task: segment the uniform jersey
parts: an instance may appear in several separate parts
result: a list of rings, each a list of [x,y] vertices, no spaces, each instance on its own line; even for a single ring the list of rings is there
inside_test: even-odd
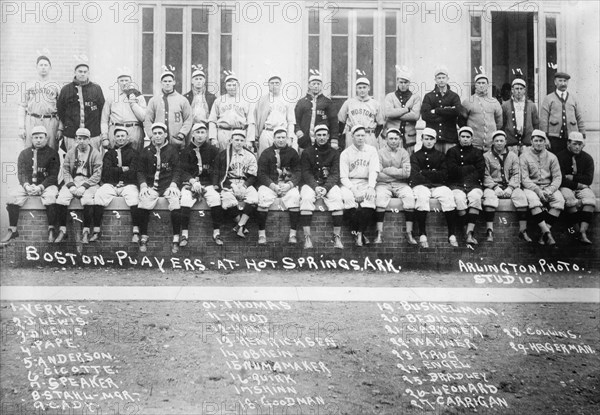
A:
[[[109,126],[116,123],[120,124],[133,123],[140,123],[144,121],[146,109],[146,102],[143,96],[141,95],[136,98],[136,103],[130,105],[128,96],[121,91],[116,100],[110,99],[106,101],[102,111],[101,124],[101,129],[102,133],[108,133]]]
[[[238,96],[231,97],[227,94],[217,98],[215,101],[210,113],[209,122],[215,123],[219,128],[232,129],[244,129],[250,124],[254,124],[254,116],[250,110],[250,104]]]
[[[384,119],[379,102],[371,97],[365,100],[360,100],[357,96],[346,100],[343,104],[338,114],[339,121],[346,124],[346,130],[349,131],[354,125],[362,125],[372,133],[378,125],[382,125],[384,123]]]
[[[282,126],[287,129],[289,134],[294,131],[288,127],[295,122],[293,109],[283,97],[282,95],[275,96],[270,93],[262,97],[258,103],[255,110],[255,118],[257,125],[257,134],[261,133],[263,129],[273,130],[274,128]]]
[[[365,144],[361,151],[354,145],[350,146],[341,153],[340,160],[340,180],[342,184],[347,187],[352,187],[352,179],[357,179],[368,180],[369,186],[375,188],[377,176],[380,169],[379,157],[375,147]]]
[[[19,122],[24,122],[24,117],[25,113],[30,114],[43,115],[53,115],[57,113],[57,99],[60,91],[58,83],[49,80],[39,81],[27,82],[25,86],[25,93],[23,96],[23,100],[20,104],[20,111]],[[24,127],[22,124],[20,127]]]

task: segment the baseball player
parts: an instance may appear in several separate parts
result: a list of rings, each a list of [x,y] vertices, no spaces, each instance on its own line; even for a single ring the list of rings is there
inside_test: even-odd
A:
[[[588,228],[593,219],[593,215],[596,205],[596,196],[590,187],[594,178],[594,161],[591,155],[584,151],[585,139],[582,133],[573,130],[569,135],[566,149],[557,154],[558,159],[562,174],[562,181],[560,189],[565,201],[569,225],[579,227],[579,240],[585,244],[592,244],[587,235]]]
[[[259,158],[264,150],[273,145],[274,139],[274,130],[279,127],[283,126],[286,130],[288,136],[293,142],[295,117],[292,106],[285,100],[281,93],[281,77],[277,74],[272,74],[268,80],[269,93],[260,98],[255,108],[254,115],[256,122],[256,131],[258,146],[258,150],[257,155]]]
[[[151,98],[148,104],[144,124],[145,129],[148,137],[154,137],[153,126],[156,123],[161,123],[167,126],[167,139],[169,143],[175,145],[179,151],[187,144],[186,140],[192,126],[192,109],[187,99],[177,92],[174,88],[176,83],[174,73],[168,70],[164,70],[160,77],[162,88],[161,94]]]
[[[206,87],[206,76],[201,64],[199,67],[193,67],[192,78],[192,89],[184,95],[184,96],[188,101],[192,109],[193,123],[207,123],[213,105],[216,98],[216,96],[208,91]]]
[[[380,167],[379,158],[376,148],[365,143],[367,136],[365,127],[361,125],[354,125],[351,131],[353,144],[342,152],[340,158],[340,180],[342,185],[341,189],[345,212],[351,224],[351,229],[355,237],[355,246],[361,246],[371,243],[364,235],[364,231],[371,222],[374,215],[376,206],[375,202],[376,196],[375,187]]]
[[[191,213],[191,209],[195,203],[203,198],[207,187],[212,185],[211,177],[213,168],[214,161],[219,151],[216,147],[208,142],[208,138],[207,125],[203,122],[197,122],[192,128],[192,135],[191,142],[180,154],[181,182],[183,183],[181,191],[181,234],[179,246],[183,247],[187,245],[189,236],[189,225]]]
[[[94,229],[89,241],[94,242],[100,239],[101,233],[101,225],[105,207],[109,205],[115,197],[123,197],[130,209],[133,234],[132,243],[139,243],[139,214],[138,210],[139,196],[139,190],[137,184],[137,169],[136,165],[139,155],[130,140],[128,127],[117,126],[111,131],[114,138],[114,147],[106,151],[103,158],[103,164],[101,180],[102,184],[95,194],[94,199]]]
[[[57,100],[59,93],[59,87],[57,82],[51,81],[50,74],[52,67],[50,60],[47,56],[38,56],[36,63],[38,75],[38,80],[31,82],[25,83],[25,94],[23,94],[23,100],[18,107],[17,121],[19,128],[19,136],[24,142],[25,149],[31,147],[32,130],[36,126],[44,126],[47,132],[48,146],[55,150],[59,149],[56,136],[59,125],[57,110]]]
[[[522,153],[524,147],[531,147],[531,135],[533,130],[538,128],[539,124],[538,110],[535,104],[526,97],[526,82],[520,78],[513,79],[511,90],[512,95],[510,99],[502,103],[503,119],[503,125],[502,129],[507,135],[507,147],[518,155]]]
[[[397,90],[386,95],[384,105],[385,124],[384,129],[386,131],[395,128],[400,131],[402,140],[402,146],[411,156],[414,152],[414,148],[417,140],[416,122],[420,119],[421,113],[421,98],[418,94],[411,92],[409,88],[412,76],[407,67],[396,67],[396,76]]]
[[[339,151],[332,148],[329,142],[329,128],[324,124],[315,126],[315,143],[304,150],[301,156],[301,172],[303,185],[301,189],[300,221],[305,237],[304,249],[313,248],[311,237],[311,225],[316,199],[321,198],[331,213],[333,222],[333,241],[335,249],[343,249],[344,247],[341,241],[341,230],[343,219],[343,203],[341,190],[338,185],[340,176],[339,171]]]
[[[454,233],[456,218],[456,205],[452,191],[445,185],[448,172],[445,155],[435,148],[437,131],[431,128],[425,128],[422,133],[422,147],[411,156],[411,174],[410,181],[415,197],[415,219],[419,228],[419,245],[424,248],[429,248],[426,229],[426,222],[427,214],[430,210],[430,198],[436,198],[440,203],[446,219],[448,232],[448,240],[451,246],[458,247],[458,243]]]
[[[18,157],[18,178],[20,186],[9,190],[9,196],[6,208],[9,216],[9,228],[7,234],[0,242],[4,244],[19,236],[17,227],[20,209],[30,196],[41,196],[42,203],[46,208],[48,223],[48,236],[49,242],[54,242],[55,208],[56,198],[58,194],[57,180],[60,164],[58,153],[48,145],[49,140],[45,126],[39,125],[31,128],[31,146],[23,150]]]
[[[465,126],[458,129],[459,141],[458,145],[449,149],[446,154],[446,160],[448,171],[448,183],[454,195],[458,217],[458,227],[462,228],[461,222],[465,219],[467,224],[466,233],[466,242],[471,245],[479,243],[473,235],[478,216],[482,209],[482,205],[483,189],[482,184],[485,173],[485,160],[481,150],[472,146],[474,133],[471,127]]]
[[[258,236],[258,244],[263,245],[267,243],[266,234],[266,224],[269,208],[279,196],[289,213],[290,227],[288,244],[297,244],[297,229],[300,213],[300,194],[298,188],[301,173],[298,153],[288,145],[287,127],[275,128],[273,145],[265,150],[258,160],[258,201],[257,218],[259,231]]]
[[[381,170],[378,174],[376,189],[376,219],[377,235],[374,241],[375,244],[382,244],[383,225],[386,209],[392,197],[399,197],[402,201],[405,214],[407,242],[416,246],[417,242],[412,235],[414,215],[415,199],[412,189],[408,183],[410,176],[411,168],[410,157],[407,151],[401,145],[402,137],[400,129],[392,128],[386,131],[385,143],[378,152]]]
[[[540,130],[534,130],[531,135],[531,150],[523,151],[520,157],[521,181],[526,196],[533,221],[537,223],[542,233],[538,244],[552,246],[556,244],[550,230],[564,208],[565,200],[559,189],[561,184],[562,178],[559,162],[556,156],[545,148],[549,144],[544,132]],[[548,211],[544,215],[543,206],[548,206]],[[523,238],[529,242],[531,238]]]
[[[521,182],[519,158],[515,152],[509,151],[506,147],[506,133],[501,130],[497,130],[492,135],[492,148],[484,154],[485,164],[485,174],[483,182],[484,186],[483,199],[484,214],[487,226],[486,234],[488,243],[493,241],[494,222],[495,212],[499,204],[499,199],[511,199],[516,209],[519,222],[519,234],[521,239],[529,238],[526,233],[527,223],[527,199],[521,187]]]
[[[134,88],[131,75],[127,70],[123,70],[117,78],[119,93],[115,98],[110,98],[106,101],[102,111],[101,122],[101,130],[102,146],[105,148],[113,148],[115,145],[115,128],[126,129],[128,137],[127,141],[132,148],[138,151],[144,147],[144,131],[143,126],[146,110],[146,102],[141,92]]]
[[[356,96],[348,99],[344,102],[338,113],[338,119],[340,123],[340,129],[345,136],[345,144],[346,148],[352,145],[352,134],[349,133],[354,125],[360,125],[364,126],[366,135],[366,144],[373,146],[377,149],[380,147],[378,137],[384,122],[383,114],[379,102],[369,95],[370,89],[370,81],[365,77],[359,77],[356,81]],[[341,125],[346,125],[343,129]]]
[[[83,210],[82,243],[87,244],[89,240],[90,228],[93,222],[94,200],[95,193],[99,187],[102,171],[102,155],[91,142],[91,132],[85,128],[79,128],[75,133],[75,141],[77,145],[69,150],[65,156],[62,168],[65,185],[61,188],[56,201],[57,222],[60,227],[58,235],[54,242],[59,243],[67,238],[67,227],[68,207],[73,197],[80,198]]]
[[[255,137],[255,129],[254,112],[248,102],[244,100],[239,91],[239,79],[235,74],[231,73],[226,76],[225,81],[226,93],[217,98],[211,110],[209,118],[209,137],[212,144],[223,150],[229,146],[233,130],[247,130],[245,136],[247,140],[246,146],[253,149]]]
[[[307,95],[299,100],[295,107],[295,133],[298,139],[298,147],[302,150],[313,144],[315,139],[314,134],[315,127],[320,124],[324,124],[328,126],[330,134],[330,145],[335,149],[345,149],[345,144],[341,145],[338,141],[338,120],[334,110],[333,102],[327,97],[322,94],[323,82],[319,71],[311,70],[308,85],[309,89]]]
[[[100,153],[102,149],[101,142],[101,117],[105,99],[101,87],[89,80],[89,65],[84,62],[80,62],[75,67],[75,76],[73,81],[62,88],[58,97],[57,104],[57,112],[60,122],[57,134],[58,140],[63,136],[67,152],[77,145],[75,137],[76,131],[80,128],[84,128],[91,132],[90,144]]]
[[[168,208],[171,213],[171,221],[173,233],[172,253],[176,254],[179,250],[180,226],[180,195],[179,144],[176,139],[176,144],[170,144],[167,140],[169,130],[166,124],[158,122],[152,125],[152,144],[141,151],[137,171],[137,180],[140,189],[138,209],[139,219],[139,226],[141,235],[139,248],[141,252],[147,252],[149,215],[156,205],[160,196],[166,197],[168,203]]]
[[[246,130],[233,130],[231,138],[231,144],[217,155],[214,164],[211,187],[207,187],[205,196],[211,211],[213,222],[213,239],[218,246],[223,245],[220,230],[224,217],[229,216],[235,217],[236,225],[233,230],[240,238],[245,238],[247,233],[246,224],[255,211],[258,203],[258,192],[253,185],[256,181],[258,169],[257,162],[255,155],[245,148],[246,142]],[[240,202],[245,202],[244,207],[239,206]]]

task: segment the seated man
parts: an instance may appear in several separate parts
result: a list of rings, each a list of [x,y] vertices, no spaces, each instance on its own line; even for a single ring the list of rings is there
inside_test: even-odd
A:
[[[382,243],[383,226],[386,209],[392,197],[401,198],[405,214],[407,240],[409,244],[416,245],[417,243],[412,234],[415,202],[415,198],[412,190],[408,183],[410,176],[411,167],[409,154],[405,149],[401,147],[401,133],[399,129],[393,128],[389,128],[386,133],[385,143],[378,152],[381,170],[378,175],[376,189],[376,207],[377,236],[374,243],[378,244]]]
[[[208,136],[207,127],[204,122],[200,122],[193,125],[192,130],[191,143],[183,149],[180,155],[181,178],[180,179],[183,184],[181,191],[181,234],[179,246],[183,247],[187,245],[189,234],[189,225],[191,213],[191,209],[197,201],[203,198],[207,187],[211,185],[212,166],[219,151],[217,147],[208,143]]]
[[[566,208],[569,215],[569,226],[579,226],[579,240],[585,244],[592,244],[587,235],[588,228],[593,219],[593,214],[596,204],[596,196],[590,187],[593,181],[594,175],[594,160],[587,152],[583,151],[585,144],[584,134],[574,131],[569,134],[567,142],[567,148],[557,154],[557,156],[562,174],[562,182],[560,190],[565,200]]]
[[[42,126],[34,126],[31,131],[31,146],[23,150],[18,157],[18,178],[20,186],[10,190],[6,208],[9,216],[9,228],[7,233],[0,243],[6,243],[19,236],[17,228],[20,209],[30,196],[41,196],[42,203],[46,208],[48,223],[48,242],[54,242],[55,208],[56,199],[58,194],[57,179],[60,167],[59,157],[57,151],[48,146],[49,139],[46,128]]]
[[[488,243],[493,241],[493,225],[495,216],[495,212],[499,204],[499,199],[511,199],[516,209],[519,222],[519,235],[521,239],[529,239],[526,232],[527,224],[527,199],[521,187],[520,169],[519,158],[515,152],[509,151],[506,147],[506,132],[499,130],[492,134],[492,148],[484,154],[485,164],[484,188],[483,199],[484,215],[487,226],[486,234]]]
[[[449,149],[446,155],[446,159],[448,170],[448,182],[454,196],[458,215],[457,220],[459,228],[463,228],[460,223],[465,216],[467,220],[466,239],[467,244],[473,245],[478,243],[473,235],[475,226],[479,213],[482,209],[482,199],[483,193],[482,184],[485,172],[485,162],[482,151],[472,145],[474,132],[471,127],[465,126],[459,129],[459,141],[458,145]]]
[[[534,130],[531,137],[532,145],[530,150],[522,152],[520,157],[521,181],[533,219],[538,225],[542,233],[538,244],[552,246],[556,244],[550,230],[563,209],[565,204],[565,200],[559,189],[561,184],[562,178],[559,162],[555,155],[547,150],[548,141],[544,132],[540,130]],[[543,211],[544,206],[548,207],[548,211],[544,216]]]
[[[447,178],[447,168],[445,155],[435,148],[437,132],[431,128],[425,128],[422,133],[422,147],[411,156],[411,169],[410,184],[416,199],[415,204],[415,219],[419,228],[419,245],[424,248],[429,248],[426,229],[426,222],[427,214],[430,210],[430,198],[437,198],[446,217],[449,243],[455,247],[459,247],[454,232],[455,225],[456,205],[452,191],[445,185]]]
[[[375,210],[375,189],[377,177],[380,170],[379,159],[376,148],[366,144],[366,129],[361,125],[354,125],[351,131],[353,143],[340,154],[340,176],[342,196],[346,213],[350,221],[352,232],[355,236],[355,246],[362,246],[371,242],[363,235],[365,230],[372,220]]]
[[[66,228],[69,204],[74,197],[80,198],[83,209],[82,243],[88,243],[91,224],[93,220],[94,200],[95,193],[99,187],[102,171],[102,157],[99,151],[90,144],[90,131],[85,128],[80,128],[76,131],[75,138],[76,146],[71,148],[65,156],[62,169],[65,185],[61,188],[56,201],[56,209],[57,221],[60,227],[58,235],[54,242],[58,243],[67,238]]]
[[[258,161],[258,207],[257,211],[259,232],[258,245],[266,245],[266,224],[269,208],[279,196],[285,207],[289,211],[290,227],[288,243],[297,244],[297,238],[296,234],[299,217],[300,197],[298,186],[300,179],[300,160],[297,152],[288,145],[287,128],[279,127],[274,130],[274,141],[273,145],[265,149]]]
[[[253,185],[255,183],[258,169],[256,156],[244,147],[246,143],[246,130],[234,130],[231,136],[230,143],[225,150],[220,151],[215,160],[212,178],[212,187],[207,187],[205,197],[210,208],[213,222],[213,239],[217,245],[224,245],[219,232],[225,213],[235,217],[236,225],[233,230],[240,238],[245,238],[248,231],[246,227],[247,222],[255,210],[258,202],[258,193]],[[240,202],[245,204],[244,208],[238,207]],[[239,211],[243,211],[240,216]]]
[[[301,156],[301,172],[303,185],[301,189],[300,220],[304,233],[305,240],[304,249],[313,248],[311,237],[311,225],[316,199],[321,198],[331,213],[333,222],[333,236],[334,248],[343,249],[343,245],[341,241],[341,229],[343,216],[343,204],[341,191],[338,185],[339,179],[339,152],[331,147],[330,142],[329,128],[324,124],[315,126],[315,143],[304,150]]]
[[[152,138],[151,145],[143,149],[139,156],[139,163],[137,171],[137,180],[140,187],[138,211],[139,215],[139,225],[141,236],[139,250],[146,253],[149,238],[148,233],[148,227],[150,211],[154,209],[161,195],[168,200],[168,208],[171,213],[171,221],[173,234],[172,253],[176,254],[179,250],[180,216],[180,190],[178,186],[180,181],[179,160],[179,149],[177,144],[170,144],[167,140],[167,127],[164,123],[156,122],[151,126]]]
[[[139,154],[130,141],[128,128],[117,126],[112,130],[115,141],[114,148],[107,150],[103,158],[102,185],[96,192],[94,199],[94,227],[92,236],[89,241],[94,242],[100,238],[102,220],[105,207],[109,205],[114,198],[118,196],[123,197],[127,205],[130,209],[133,232],[132,243],[139,243],[138,211],[139,193],[137,182],[136,162]]]

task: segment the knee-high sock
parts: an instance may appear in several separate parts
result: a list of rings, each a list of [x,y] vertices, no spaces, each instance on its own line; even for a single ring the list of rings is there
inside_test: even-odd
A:
[[[104,207],[101,205],[93,205],[93,219],[94,227],[101,228],[102,220],[104,211]]]
[[[131,222],[133,227],[139,227],[139,209],[137,205],[135,205],[130,207],[131,217]]]
[[[468,213],[466,216],[467,220],[467,224],[468,223],[476,224],[478,219],[479,213],[479,212],[475,213]]]
[[[448,232],[448,236],[454,235],[455,234],[456,226],[456,221],[457,215],[455,210],[450,211],[444,212],[446,219]]]
[[[82,227],[85,228],[90,228],[92,224],[94,213],[94,206],[92,205],[83,205],[83,222]]]
[[[495,211],[493,210],[491,211],[484,211],[484,220],[487,222],[494,222],[495,215]]]
[[[356,222],[355,218],[357,210],[356,208],[351,208],[344,211],[344,218],[349,222],[351,231],[355,231],[357,230],[356,226]]]
[[[418,225],[419,231],[419,235],[427,235],[426,229],[426,225],[427,211],[415,211],[415,218]]]
[[[343,215],[332,215],[333,227],[341,227],[343,223]]]
[[[179,235],[181,228],[181,209],[175,209],[171,211],[171,217],[172,231],[173,235]]]
[[[557,219],[558,218],[552,215],[548,212],[546,212],[545,215],[545,219],[546,223],[550,226],[553,226],[555,223]]]
[[[384,222],[385,212],[386,211],[381,212],[377,211],[375,213],[376,222],[379,223]]]
[[[14,227],[16,227],[18,223],[20,206],[13,204],[8,204],[7,203],[6,208],[8,212],[9,220],[9,226]]]
[[[56,204],[56,212],[57,222],[58,226],[65,227],[66,227],[68,214],[68,207],[64,205]]]
[[[56,204],[51,204],[46,206],[46,210],[48,225],[50,227],[55,227],[56,223]]]
[[[211,207],[211,214],[213,230],[219,229],[223,220],[223,216],[224,214],[223,210],[221,206],[213,206],[215,207]]]
[[[307,215],[300,215],[299,222],[300,226],[304,228],[305,227],[310,227],[312,222],[312,219],[313,215],[311,214]]]
[[[298,211],[290,211],[289,214],[290,225],[290,229],[295,230],[297,229],[300,216],[300,212]]]
[[[149,220],[150,210],[139,208],[138,207],[138,212],[139,226],[141,235],[148,235],[148,226]]]
[[[580,211],[578,217],[579,215],[578,221],[579,219],[579,222],[590,224],[593,220],[593,212],[584,211]]]
[[[257,211],[257,215],[258,229],[261,230],[265,230],[266,228],[266,224],[268,213],[267,211]]]
[[[189,229],[189,225],[191,213],[191,208],[189,207],[181,207],[180,216],[180,224],[181,230],[187,230]]]
[[[242,212],[250,217],[253,215],[257,208],[257,206],[256,205],[246,204]]]
[[[370,226],[372,221],[375,214],[375,209],[373,208],[362,208],[362,206],[358,212],[362,211],[357,219],[359,220],[358,226],[358,230],[359,232],[363,232]]]

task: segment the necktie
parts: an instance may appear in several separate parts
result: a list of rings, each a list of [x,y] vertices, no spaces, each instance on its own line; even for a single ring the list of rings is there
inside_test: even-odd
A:
[[[156,171],[155,171],[153,187],[158,190],[159,183],[161,164],[161,150],[159,147],[156,152]]]
[[[574,177],[577,173],[577,167],[575,155],[573,155],[572,158],[572,174]]]
[[[202,163],[202,158],[201,156],[199,147],[195,147],[195,149],[194,150],[197,158],[198,174],[201,175],[203,170]]]
[[[116,151],[117,155],[117,159],[118,167],[121,168],[122,166],[122,159],[121,148],[117,148]]]
[[[33,149],[33,165],[32,178],[32,182],[33,184],[37,184],[37,176],[38,166],[37,168],[38,162],[37,149]]]

